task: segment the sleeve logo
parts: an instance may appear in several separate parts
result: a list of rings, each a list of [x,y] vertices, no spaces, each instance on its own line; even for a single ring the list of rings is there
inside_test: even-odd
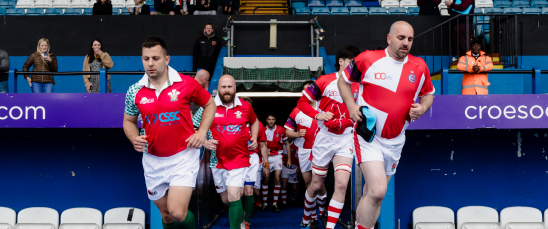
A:
[[[143,97],[140,102],[140,104],[143,104],[154,103],[154,98],[148,99],[145,97]]]

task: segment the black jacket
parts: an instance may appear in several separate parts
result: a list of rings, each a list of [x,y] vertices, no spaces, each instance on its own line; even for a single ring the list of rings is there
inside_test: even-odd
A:
[[[146,5],[143,5],[141,8],[141,12],[138,14],[136,15],[150,15],[150,6]],[[131,15],[135,15],[135,11],[137,10],[135,6],[132,13],[131,14]]]
[[[93,7],[93,15],[112,15],[112,4],[108,2],[103,3],[105,4],[97,3],[95,3]]]
[[[162,0],[154,0],[154,7],[156,11],[166,15],[170,13],[168,12],[174,11],[175,13],[175,1],[173,0],[165,0],[162,4]]]
[[[204,5],[201,4],[202,0],[196,0],[196,10],[201,11],[209,11],[213,10],[216,11],[217,9],[218,0],[205,0]],[[203,6],[206,5],[209,4],[209,6],[210,7],[206,8]]]
[[[232,8],[231,11],[232,12],[238,10],[240,5],[240,1],[238,0],[219,0],[219,2],[218,4],[222,6],[222,7],[224,11],[224,7],[227,6]]]
[[[211,38],[209,38],[205,35],[198,39],[195,44],[193,52],[193,72],[200,68],[207,70],[212,77],[214,71],[217,59],[222,45],[220,39],[213,33]]]

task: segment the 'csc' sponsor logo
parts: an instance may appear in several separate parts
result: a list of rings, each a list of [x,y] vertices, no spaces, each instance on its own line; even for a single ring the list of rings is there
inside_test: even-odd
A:
[[[217,130],[223,134],[226,132],[228,134],[239,134],[241,131],[241,125],[227,125],[225,126],[217,126]]]
[[[147,115],[146,114],[145,119],[150,125],[154,125],[158,120],[163,123],[168,122],[179,120],[181,119],[176,115],[180,112],[178,111],[174,111],[176,112],[166,112],[158,114]]]

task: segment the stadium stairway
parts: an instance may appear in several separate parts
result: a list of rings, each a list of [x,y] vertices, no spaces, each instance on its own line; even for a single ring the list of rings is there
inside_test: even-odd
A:
[[[255,7],[262,6],[288,6],[287,1],[283,0],[241,0],[240,13],[242,15],[253,15],[253,11]],[[255,15],[288,15],[290,11],[286,8],[260,8],[255,11]]]

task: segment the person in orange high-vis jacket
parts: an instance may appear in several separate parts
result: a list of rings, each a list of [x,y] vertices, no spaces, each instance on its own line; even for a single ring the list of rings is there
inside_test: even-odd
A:
[[[485,55],[485,52],[481,51],[481,44],[478,40],[474,40],[471,44],[471,50],[467,52],[465,56],[460,57],[457,67],[460,71],[470,72],[463,74],[463,79],[462,83],[463,87],[462,92],[463,95],[488,95],[488,87],[490,84],[488,81],[488,74],[483,72],[491,71],[493,66],[492,61],[490,57]]]

